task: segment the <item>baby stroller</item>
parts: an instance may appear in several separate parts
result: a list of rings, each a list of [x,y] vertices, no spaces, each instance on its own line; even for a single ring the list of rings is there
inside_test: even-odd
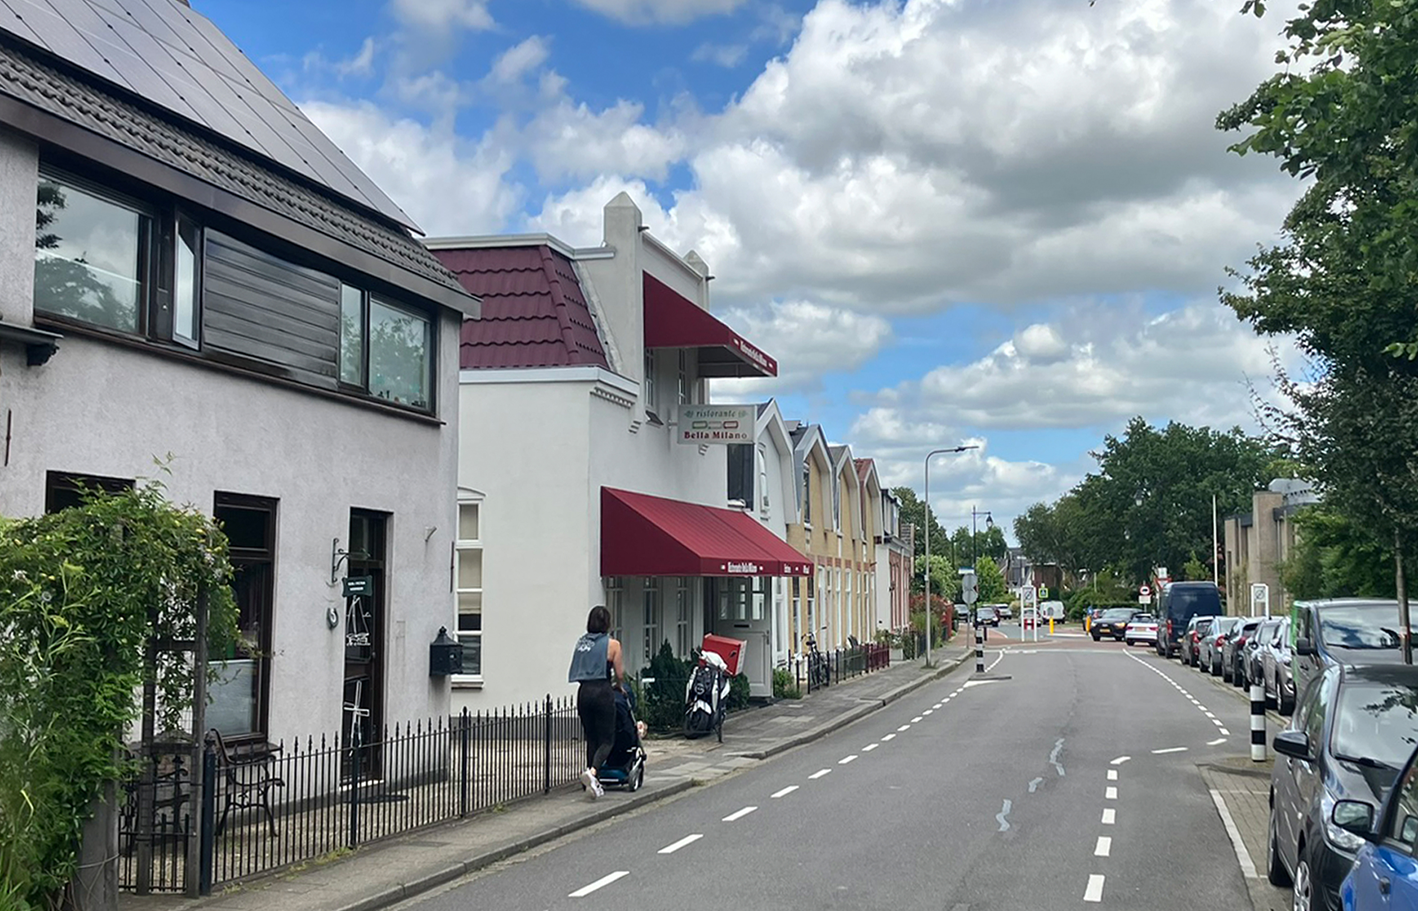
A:
[[[634,698],[628,689],[618,688],[614,691],[616,707],[615,736],[611,752],[599,771],[598,780],[604,788],[616,787],[633,793],[643,785],[646,755],[640,737],[638,723],[634,715]]]

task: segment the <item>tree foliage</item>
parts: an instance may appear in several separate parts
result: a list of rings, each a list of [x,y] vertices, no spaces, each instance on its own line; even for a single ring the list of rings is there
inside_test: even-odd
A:
[[[915,557],[924,556],[925,510],[923,502],[912,488],[904,486],[892,488],[892,493],[898,498],[900,505],[900,521],[904,524],[909,523],[915,526],[914,543]],[[946,546],[947,536],[943,527],[939,524],[938,517],[933,511],[931,518],[932,522],[930,534],[933,551],[938,553]]]
[[[984,555],[977,560],[975,568],[977,579],[978,603],[1007,603],[1010,599],[1007,583],[1001,569],[992,557]]]
[[[0,526],[0,905],[24,909],[55,907],[74,872],[82,827],[105,784],[119,780],[127,772],[120,759],[123,735],[139,714],[136,696],[145,679],[144,652],[154,638],[195,639],[199,591],[206,590],[215,649],[236,635],[236,611],[228,584],[231,576],[225,536],[200,512],[167,504],[158,485],[150,484],[122,494],[91,496],[83,505],[40,517],[9,521]],[[191,701],[194,671],[187,655],[161,651],[155,673],[162,731],[182,731],[182,711]]]

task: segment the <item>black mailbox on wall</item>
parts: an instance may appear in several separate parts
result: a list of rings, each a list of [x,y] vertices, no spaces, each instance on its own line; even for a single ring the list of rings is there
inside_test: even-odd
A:
[[[463,657],[463,645],[448,636],[446,627],[440,627],[437,637],[430,645],[430,676],[447,676],[462,673]]]

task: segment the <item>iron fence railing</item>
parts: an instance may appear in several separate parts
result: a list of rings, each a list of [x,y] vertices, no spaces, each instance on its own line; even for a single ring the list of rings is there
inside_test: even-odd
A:
[[[788,662],[793,671],[796,685],[801,692],[809,693],[840,681],[887,668],[890,664],[890,648],[885,645],[868,643],[825,651],[813,651],[806,654],[790,655]]]
[[[119,887],[133,892],[190,891],[206,895],[214,885],[237,881],[435,824],[461,818],[576,783],[585,762],[583,735],[572,699],[553,700],[550,696],[540,703],[484,713],[464,713],[384,730],[380,739],[367,743],[336,735],[278,744],[225,743],[210,733],[201,754],[205,797],[196,799],[181,757],[148,762],[125,790],[119,816]]]

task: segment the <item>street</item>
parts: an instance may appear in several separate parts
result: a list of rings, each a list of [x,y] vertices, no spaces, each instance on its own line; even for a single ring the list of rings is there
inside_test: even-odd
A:
[[[1249,903],[1237,856],[1197,766],[1244,750],[1248,733],[1244,705],[1197,682],[1195,674],[1144,649],[1069,637],[1020,644],[1017,627],[992,630],[986,679],[976,679],[972,664],[839,732],[676,800],[604,824],[405,905],[428,911],[469,908],[666,908],[695,902],[735,908],[858,908],[945,909],[1093,907],[1136,908],[1236,908]]]

